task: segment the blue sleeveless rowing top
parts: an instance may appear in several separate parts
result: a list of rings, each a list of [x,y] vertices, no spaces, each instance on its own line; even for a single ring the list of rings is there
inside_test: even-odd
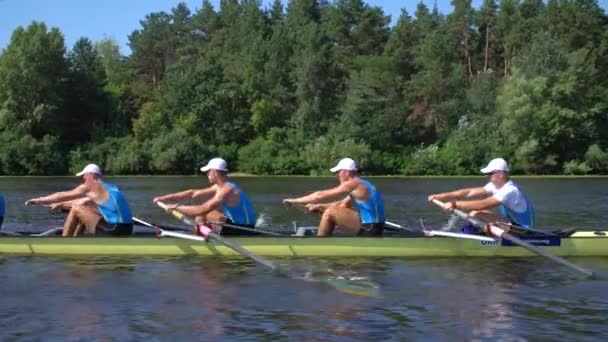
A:
[[[382,198],[380,194],[376,189],[369,181],[359,178],[359,179],[366,187],[370,195],[366,201],[359,201],[354,198],[351,193],[350,195],[354,203],[359,210],[360,217],[361,223],[367,224],[374,223],[385,223],[384,207],[384,203]]]
[[[0,217],[4,217],[5,213],[5,201],[3,196],[1,192],[0,195]]]
[[[256,219],[255,212],[250,201],[245,193],[233,182],[228,182],[226,183],[238,191],[239,191],[240,200],[238,204],[234,206],[230,206],[227,202],[222,202],[223,207],[225,216],[231,219],[232,223],[236,224],[245,225],[255,225]]]
[[[128,224],[132,223],[132,214],[126,200],[120,191],[117,186],[103,182],[100,182],[108,192],[109,196],[108,200],[102,204],[98,204],[98,208],[107,223],[123,223]]]
[[[530,229],[534,227],[535,221],[535,215],[534,210],[531,203],[526,196],[522,194],[526,201],[526,209],[524,212],[520,213],[510,209],[503,205],[498,206],[497,208],[501,215],[508,219],[513,223],[524,228]]]

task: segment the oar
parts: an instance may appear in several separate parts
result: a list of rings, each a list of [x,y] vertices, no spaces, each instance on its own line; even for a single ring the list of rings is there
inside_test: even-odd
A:
[[[224,226],[238,230],[257,233],[261,235],[265,235],[281,237],[287,236],[285,234],[281,234],[267,231],[258,229],[253,229],[239,226],[221,222],[217,222],[213,221],[214,222],[208,222],[212,224],[224,225]],[[175,226],[173,225],[160,225],[155,225],[155,226],[166,230],[192,232],[191,228]],[[133,221],[138,224],[145,226],[150,226],[146,222],[136,217],[133,217]]]
[[[553,261],[592,278],[595,274],[591,271],[570,262],[560,257],[538,248],[506,232],[493,224],[489,224],[489,228],[491,233],[496,236],[510,241],[515,244],[527,249],[532,252],[547,258]],[[486,227],[486,223],[469,215],[469,214],[455,207],[452,212],[467,220],[476,226],[483,229]],[[437,199],[433,199],[432,202],[440,207],[445,208],[445,204]]]
[[[405,227],[387,220],[385,220],[385,226],[391,227],[396,229],[410,232],[419,232],[415,230],[410,228]]]
[[[457,238],[468,239],[476,240],[481,241],[495,242],[497,240],[490,237],[452,232],[439,231],[427,229],[423,227],[422,233],[425,235],[430,237],[435,236],[440,236]],[[385,221],[385,224],[398,229],[402,229],[410,231],[415,231],[410,229],[409,229],[400,225],[389,221]]]
[[[361,286],[345,279],[341,279],[340,277],[326,277],[320,281],[335,288],[339,291],[346,293],[369,297],[378,297],[378,286]],[[228,247],[233,249],[241,254],[272,269],[290,277],[288,273],[280,269],[279,266],[267,260],[253,254],[237,244],[227,240],[212,231],[208,231],[208,236],[222,243]],[[180,212],[172,209],[171,214],[176,218],[188,225],[193,225],[198,226],[194,220],[184,215]],[[169,236],[173,236],[201,241],[207,241],[204,239],[197,236],[183,234],[166,232],[165,234]],[[158,201],[157,205],[166,210],[168,207],[165,203]],[[163,234],[161,230],[161,236]],[[181,236],[176,236],[178,234]]]
[[[269,261],[250,252],[239,245],[222,237],[218,234],[209,229],[208,228],[207,234],[211,239],[215,240],[232,249],[238,253],[253,260],[254,261],[271,269],[272,270],[276,270],[278,266],[275,264]],[[184,215],[177,210],[171,210],[170,213],[176,218],[184,223],[188,225],[196,226],[200,228],[200,225],[196,224],[194,220]],[[167,210],[169,207],[164,203],[160,201],[156,201],[157,205],[163,209]],[[196,237],[189,235],[187,236]]]

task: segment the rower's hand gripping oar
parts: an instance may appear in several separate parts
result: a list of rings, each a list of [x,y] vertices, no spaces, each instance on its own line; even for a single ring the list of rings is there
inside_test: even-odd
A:
[[[272,270],[276,270],[279,266],[265,259],[250,252],[239,245],[222,237],[204,225],[199,225],[192,219],[186,216],[177,210],[170,210],[170,214],[179,220],[188,225],[196,226],[199,231],[204,235],[232,249],[238,253],[253,260],[254,261],[271,269]],[[170,208],[166,204],[157,200],[156,204],[164,210],[168,210]]]
[[[560,257],[538,248],[525,241],[518,238],[506,232],[502,229],[493,224],[487,224],[484,222],[471,216],[467,213],[457,208],[453,208],[451,211],[462,218],[469,221],[474,225],[482,229],[488,229],[489,232],[496,236],[510,241],[537,254],[547,258],[553,261],[585,275],[592,278],[595,274],[591,271],[568,261]],[[445,209],[446,208],[446,204],[434,198],[431,202]]]

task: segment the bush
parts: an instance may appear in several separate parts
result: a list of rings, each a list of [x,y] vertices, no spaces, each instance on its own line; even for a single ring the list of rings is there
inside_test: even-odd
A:
[[[591,170],[591,168],[585,163],[587,162],[580,162],[575,160],[571,160],[571,161],[566,162],[563,167],[563,171],[565,174],[572,175],[579,175],[588,174]]]
[[[152,173],[171,174],[193,174],[197,173],[201,165],[210,158],[210,146],[205,146],[200,136],[195,136],[188,134],[184,129],[176,129],[165,134],[159,135],[155,139],[148,142],[149,152],[151,157],[150,162],[150,170]]]
[[[438,156],[439,148],[435,143],[426,147],[422,145],[409,155],[406,159],[402,170],[403,174],[410,175],[431,175],[440,174],[440,165]]]
[[[596,173],[601,174],[605,174],[608,170],[608,153],[602,150],[600,146],[596,144],[590,145],[585,155],[585,161],[588,166]]]
[[[265,137],[258,137],[239,150],[238,164],[240,171],[264,175],[276,175],[303,174],[307,171],[306,166],[299,152],[303,143],[303,139],[302,135],[293,130],[281,128],[272,128]]]
[[[14,129],[0,132],[0,143],[3,147],[0,153],[0,173],[11,175],[52,175],[65,174],[67,170],[67,163],[64,154],[60,152],[60,148],[58,138],[50,135],[45,135],[40,141],[30,135],[18,130]]]
[[[139,174],[149,172],[150,156],[144,144],[136,142],[132,136],[128,136],[119,138],[115,137],[106,138],[103,142],[97,144],[89,144],[77,149],[70,151],[69,158],[70,172],[73,173],[80,171],[87,163],[95,163],[99,165],[106,174]]]
[[[321,136],[312,143],[306,146],[303,152],[303,156],[311,174],[316,175],[330,174],[329,169],[335,165],[341,159],[346,157],[353,158],[361,169],[365,169],[369,162],[371,155],[371,148],[365,143],[361,143],[357,142],[352,139],[340,140],[327,136]]]

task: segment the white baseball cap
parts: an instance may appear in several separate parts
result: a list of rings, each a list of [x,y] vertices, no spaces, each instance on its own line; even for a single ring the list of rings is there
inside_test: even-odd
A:
[[[212,158],[208,163],[208,164],[200,169],[202,172],[206,172],[212,169],[227,172],[227,164],[225,160],[221,158]]]
[[[337,172],[341,170],[356,171],[357,171],[357,166],[354,160],[350,158],[345,158],[340,160],[338,164],[334,167],[329,170],[332,172]]]
[[[504,159],[500,158],[496,158],[492,160],[491,160],[486,167],[480,170],[482,173],[487,174],[496,171],[509,171],[508,165],[506,161]]]
[[[99,175],[103,175],[102,174],[101,168],[98,165],[94,164],[88,164],[82,171],[76,174],[76,176],[81,176],[87,173],[94,173]]]

